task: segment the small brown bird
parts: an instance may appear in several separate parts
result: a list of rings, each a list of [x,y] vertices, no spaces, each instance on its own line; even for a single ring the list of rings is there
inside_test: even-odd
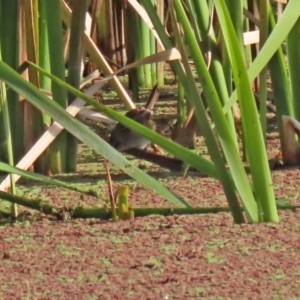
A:
[[[113,147],[119,151],[125,151],[129,149],[136,148],[144,148],[150,144],[150,141],[119,123],[118,123],[111,133],[110,139],[110,143]],[[157,85],[155,85],[152,90],[144,108],[136,108],[129,111],[124,115],[130,118],[151,129],[154,130],[156,129],[156,125],[152,118],[153,112],[152,110],[159,96]]]

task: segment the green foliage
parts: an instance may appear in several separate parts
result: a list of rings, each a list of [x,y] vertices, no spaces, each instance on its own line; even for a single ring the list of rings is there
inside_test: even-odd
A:
[[[60,123],[65,129],[129,175],[179,207],[189,207],[188,203],[172,193],[153,178],[134,166],[119,153],[98,136],[63,110],[67,105],[67,94],[79,97],[103,113],[157,144],[176,157],[207,175],[221,182],[235,222],[239,223],[244,222],[243,208],[249,222],[268,221],[277,221],[278,218],[265,144],[266,126],[266,91],[267,68],[269,68],[277,110],[277,118],[282,146],[284,138],[281,117],[285,114],[299,118],[299,21],[300,11],[299,0],[290,0],[279,22],[275,24],[273,12],[268,1],[263,0],[259,2],[261,49],[247,70],[249,54],[243,44],[243,26],[250,27],[248,22],[242,14],[241,2],[220,0],[208,1],[186,1],[184,7],[181,0],[166,1],[170,11],[168,29],[170,36],[166,32],[166,26],[159,16],[152,1],[145,0],[141,1],[165,49],[172,49],[175,43],[181,54],[181,61],[171,61],[172,68],[178,77],[182,90],[179,106],[183,118],[187,106],[194,109],[198,127],[203,133],[211,161],[167,139],[136,122],[95,101],[78,90],[79,68],[82,45],[105,75],[111,72],[106,60],[87,35],[83,33],[84,9],[79,7],[77,13],[80,24],[74,18],[72,22],[74,43],[71,48],[70,68],[77,68],[75,72],[69,71],[71,87],[65,83],[65,68],[62,20],[70,27],[70,14],[64,3],[58,0],[48,1],[39,0],[35,7],[42,16],[39,23],[40,31],[35,27],[30,33],[27,27],[28,42],[37,37],[38,50],[34,44],[27,45],[30,53],[43,68],[31,63],[30,74],[38,74],[42,87],[50,89],[50,80],[54,102],[40,92],[38,80],[32,85],[14,71],[18,66],[15,58],[19,56],[17,11],[18,1],[10,1],[9,5],[4,1],[0,4],[1,22],[0,30],[2,59],[0,63],[0,77],[10,88],[7,92],[2,88],[2,103],[0,113],[0,122],[6,119],[5,127],[12,130],[1,131],[0,136],[1,160],[5,158],[3,154],[10,134],[15,154],[10,153],[10,164],[13,165],[13,154],[18,159],[23,151],[23,116],[20,109],[19,96],[23,96],[38,109]],[[125,38],[132,44],[136,38],[136,57],[145,57],[154,51],[156,47],[152,28],[149,29],[133,6],[129,8],[127,18],[133,17],[135,28]],[[75,169],[71,162],[66,168],[67,141],[63,134],[54,144],[50,157],[52,169],[56,172]],[[231,107],[238,99],[241,111],[242,133],[245,144],[246,159],[250,166],[250,176],[246,172],[239,152],[238,141]],[[157,68],[151,61],[149,65],[141,66],[137,74],[139,84],[132,84],[136,93],[140,84],[149,85],[156,81],[153,77]],[[111,81],[114,88],[127,107],[133,106],[119,81],[114,77]],[[261,81],[260,102],[260,114],[258,113],[252,89],[252,81],[259,76]],[[112,21],[112,3],[108,1],[95,13],[93,23],[99,25],[99,15],[110,9],[105,25]],[[0,164],[1,168],[50,183],[46,179]],[[117,28],[102,27],[107,29],[106,34],[100,32],[99,37],[116,35],[114,41],[110,40],[110,45],[118,40]],[[282,43],[287,40],[287,66],[282,49]],[[30,122],[37,124],[41,116],[38,112]],[[76,142],[72,150],[73,163],[76,151]],[[213,16],[212,1],[215,9],[214,22],[210,22]],[[76,40],[76,29],[83,38]],[[84,41],[81,46],[76,47],[77,41]],[[68,187],[58,182],[50,182],[61,186]],[[135,56],[128,52],[129,60]],[[44,39],[37,32],[45,33]],[[113,60],[117,61],[117,55],[113,54]],[[201,85],[201,94],[199,90],[199,81]],[[127,49],[134,49],[130,44]],[[194,70],[198,76],[195,80]],[[121,8],[117,4],[115,10]],[[19,121],[14,123],[8,119]],[[242,207],[237,199],[241,199]],[[192,71],[191,60],[194,66]]]

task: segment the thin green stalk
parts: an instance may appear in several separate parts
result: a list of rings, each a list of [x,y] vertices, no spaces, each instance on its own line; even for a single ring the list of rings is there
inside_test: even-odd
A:
[[[238,39],[240,48],[241,48],[241,52],[243,49],[243,4],[243,0],[239,0],[235,1],[226,0],[226,5],[236,34]]]
[[[39,66],[47,71],[51,72],[50,71],[49,51],[48,36],[46,22],[46,9],[44,4],[44,0],[39,0],[38,3],[39,14],[38,25],[38,36],[39,34],[38,43],[38,62]],[[43,75],[40,75],[39,80],[40,78],[40,87],[45,90],[50,92],[51,90],[51,80],[47,77]],[[49,126],[51,125],[51,121],[50,117],[43,113],[43,122]]]
[[[293,114],[297,120],[300,120],[300,86],[299,84],[300,72],[299,68],[300,64],[300,33],[299,35],[300,29],[300,20],[299,18],[293,27],[287,37],[287,54],[289,70],[291,86],[293,105]]]
[[[38,24],[36,24],[38,17],[37,2],[33,2],[30,0],[23,0],[23,8],[25,16],[24,18],[25,28],[24,26],[25,31],[23,37],[26,36],[25,42],[27,59],[32,62],[37,63],[38,59],[38,52],[37,48],[38,40],[38,35],[37,30]],[[25,122],[24,123],[24,132],[25,148],[26,150],[30,149],[36,140],[43,134],[44,128],[42,113],[30,104],[27,102],[25,102],[24,107]],[[42,173],[46,173],[47,171],[46,155],[43,153],[35,163],[35,171]],[[36,86],[40,88],[38,72],[36,70],[28,69],[28,80]]]
[[[18,46],[17,22],[15,22],[17,14],[18,4],[16,1],[12,1],[9,6],[6,2],[0,2],[0,19],[2,23],[1,29],[0,50],[0,61],[5,60],[14,67],[16,67],[17,57],[19,47]],[[6,86],[2,80],[0,83],[0,112],[1,116],[0,121],[2,121],[0,126],[3,127],[1,140],[5,141],[0,152],[7,154],[8,163],[13,166],[14,164],[14,153],[13,134],[16,137],[22,133],[18,130],[22,130],[22,123],[20,124],[21,128],[16,128],[10,125],[19,122],[10,122],[10,114],[13,118],[13,112],[20,113],[15,106],[19,106],[17,94],[13,91],[6,92]],[[18,214],[18,209],[16,203],[11,203],[11,214],[12,218],[16,218]],[[13,194],[16,194],[16,190],[13,173],[11,176],[11,190]],[[21,155],[18,143],[17,142],[17,153]],[[11,49],[8,48],[8,45],[2,44],[9,41]],[[7,34],[11,34],[11,36],[6,37]],[[1,55],[4,51],[5,56]],[[17,109],[14,112],[13,108]]]
[[[267,68],[265,67],[261,72],[259,78],[260,87],[259,94],[260,119],[262,130],[264,141],[266,141],[267,123]],[[259,47],[261,50],[268,37],[269,12],[270,7],[269,6],[269,1],[267,0],[259,0],[260,22],[260,42]]]
[[[245,58],[247,69],[251,65],[252,61],[251,45],[247,45],[245,46],[244,47]],[[243,20],[243,31],[246,32],[253,30],[254,26],[255,25],[250,24],[250,22],[248,18],[244,17]],[[243,7],[246,9],[251,11],[251,2],[247,0],[243,0]],[[229,93],[232,94],[232,93],[233,92]]]
[[[141,50],[142,50],[140,59],[144,57],[150,56],[150,55],[155,53],[151,53],[151,52],[150,31],[148,27],[144,22],[143,20],[139,19],[139,40],[135,42],[141,44]],[[147,64],[142,67],[144,72],[144,83],[145,81],[144,87],[150,87],[152,86],[151,65]]]
[[[195,3],[195,1],[187,0],[186,3],[188,10],[190,14],[190,18],[191,24],[193,28],[195,35],[196,40],[200,43],[202,39],[201,38],[201,34],[198,25],[197,19],[202,17],[202,12],[201,15],[197,15],[197,12],[199,12],[199,10],[196,10],[195,7],[198,8],[199,8],[199,3]],[[207,36],[204,38],[206,41]],[[208,21],[207,24],[209,24],[209,21],[207,20]],[[207,27],[206,30],[207,32]]]
[[[285,148],[283,144],[284,139],[283,134],[283,130],[282,115],[294,116],[294,112],[292,102],[292,95],[290,85],[290,79],[288,75],[286,65],[285,58],[283,52],[282,47],[279,47],[275,53],[271,58],[268,64],[268,68],[270,72],[273,93],[274,95],[274,101],[276,105],[276,114],[277,124],[279,131],[281,144],[281,148],[284,151]],[[269,10],[269,31],[272,32],[276,24],[274,15],[272,10]]]
[[[6,137],[6,141],[8,159],[8,163],[12,166],[14,165],[12,139],[10,127],[10,123],[9,112],[7,102],[6,87],[3,81],[1,81],[0,84],[0,111],[2,112],[3,116],[3,124],[1,124],[1,128],[3,126]],[[11,208],[11,217],[16,218],[18,214],[17,204],[13,203],[12,203]],[[10,174],[11,183],[11,190],[12,194],[16,194],[16,190],[14,178],[13,174]],[[1,58],[1,50],[0,52],[0,60]]]
[[[160,86],[164,85],[164,62],[159,62],[157,65],[157,72],[156,76],[157,80],[157,84]],[[158,16],[161,21],[161,23],[164,23],[164,10],[165,12],[164,6],[165,4],[164,0],[157,0],[156,2],[157,12]],[[163,47],[159,44],[157,44],[157,52],[159,52],[163,51]]]
[[[19,24],[16,20],[20,20],[19,1],[17,0],[13,0],[9,1],[1,1],[0,4],[1,15],[0,20],[1,48],[2,60],[14,69],[17,69],[19,65],[19,56],[20,52],[19,41]],[[24,135],[23,108],[19,100],[19,97],[16,92],[11,89],[7,91],[7,101],[10,119],[10,125],[11,135],[14,152],[14,160],[17,161],[21,158],[24,152]],[[4,160],[6,159],[6,137],[4,131],[0,129],[0,158]],[[0,110],[0,122],[3,117]],[[13,121],[18,119],[18,122]]]
[[[141,23],[138,17],[138,16],[134,10],[132,10],[131,17],[132,20],[130,29],[132,34],[132,41],[134,45],[134,48],[135,60],[140,60],[143,56],[143,49],[142,38],[141,27]],[[145,87],[145,78],[144,67],[142,66],[137,68],[137,71],[138,87]],[[139,100],[136,97],[135,101]]]
[[[152,63],[150,66],[151,70],[151,86],[154,86],[158,81],[157,76],[158,78],[157,69],[157,65],[156,63]],[[149,28],[148,30],[150,34],[150,38],[149,36],[150,42],[149,40],[150,47],[150,51],[149,51],[151,55],[156,53],[156,38],[155,38]],[[153,5],[155,2],[155,0],[152,0]]]
[[[209,72],[213,81],[220,100],[223,106],[228,100],[228,96],[231,90],[230,87],[232,83],[231,71],[230,73],[231,67],[226,71],[223,64],[222,58],[220,52],[220,45],[217,44],[217,40],[214,32],[211,27],[211,21],[210,12],[211,10],[205,1],[194,1],[193,4],[195,8],[195,13],[197,17],[197,22],[201,36],[204,46],[203,48],[207,51],[211,51],[211,60],[209,68]],[[232,113],[226,115],[235,143],[237,149],[238,149],[237,136],[236,137],[235,126],[234,121]]]
[[[129,64],[134,62],[135,60],[135,55],[134,51],[135,47],[134,38],[132,31],[130,30],[132,22],[133,15],[134,13],[133,9],[129,4],[124,11],[124,15],[125,37],[126,51],[127,59],[127,63]],[[129,87],[132,91],[132,98],[133,100],[137,100],[139,96],[138,82],[137,75],[137,68],[133,68],[128,70],[128,85]]]
[[[243,0],[234,1],[226,0],[226,5],[228,9],[233,25],[235,32],[239,42],[239,47],[245,56],[244,50],[243,25]],[[233,83],[232,76],[233,76],[232,72],[232,68],[230,58],[230,53],[228,53],[227,49],[225,44],[224,37],[222,37],[222,50],[224,54],[223,58],[224,76],[227,76],[225,80],[226,80],[226,85],[228,89],[228,95],[232,95]],[[245,156],[245,152],[246,146],[242,137],[242,150]],[[234,117],[229,120],[232,127],[235,128]],[[231,111],[229,116],[233,116],[233,111]],[[221,34],[222,32],[221,25],[219,29]],[[237,135],[235,135],[235,139],[237,140]],[[237,149],[239,149],[237,142]]]
[[[14,154],[12,140],[12,134],[10,118],[9,111],[7,94],[6,90],[6,86],[2,80],[0,83],[0,113],[2,117],[1,120],[2,121],[0,126],[5,130],[2,130],[6,143],[5,142],[6,147],[5,151],[7,154],[8,162],[12,167],[14,164]],[[18,214],[18,209],[16,204],[12,202],[11,207],[11,214],[12,218],[16,218]],[[16,190],[14,178],[13,174],[10,174],[11,183],[11,192],[16,195]],[[2,39],[0,39],[0,60],[2,60]],[[1,4],[0,5],[0,18],[2,19],[3,12]]]
[[[128,6],[127,11],[126,9],[127,15],[127,27],[129,42],[127,46],[128,62],[131,63],[141,57],[141,46],[139,42],[138,33],[139,24],[138,19],[136,13],[131,6]],[[143,80],[143,67],[139,67],[129,71],[129,83],[133,93],[132,97],[135,103],[139,98],[139,87],[144,85]]]
[[[61,23],[60,4],[60,0],[44,0],[44,4],[46,12],[46,19],[48,35],[49,49],[50,59],[51,73],[62,80],[65,80],[65,65],[63,51],[63,45],[64,45],[62,28]],[[50,167],[53,174],[61,173],[66,171],[67,143],[67,138],[66,132],[62,132],[52,145],[50,149]],[[53,100],[65,109],[67,102],[67,93],[63,88],[52,82],[52,90]]]
[[[83,56],[83,38],[85,27],[85,19],[87,8],[87,0],[74,0],[73,3],[73,8],[71,22],[71,27],[69,49],[68,72],[68,83],[72,86],[78,89],[80,88],[81,67]],[[77,168],[77,139],[68,133],[67,136],[67,152],[68,154],[66,160],[66,172],[75,172]],[[68,95],[68,103],[71,104],[75,100],[76,96],[70,93]]]

